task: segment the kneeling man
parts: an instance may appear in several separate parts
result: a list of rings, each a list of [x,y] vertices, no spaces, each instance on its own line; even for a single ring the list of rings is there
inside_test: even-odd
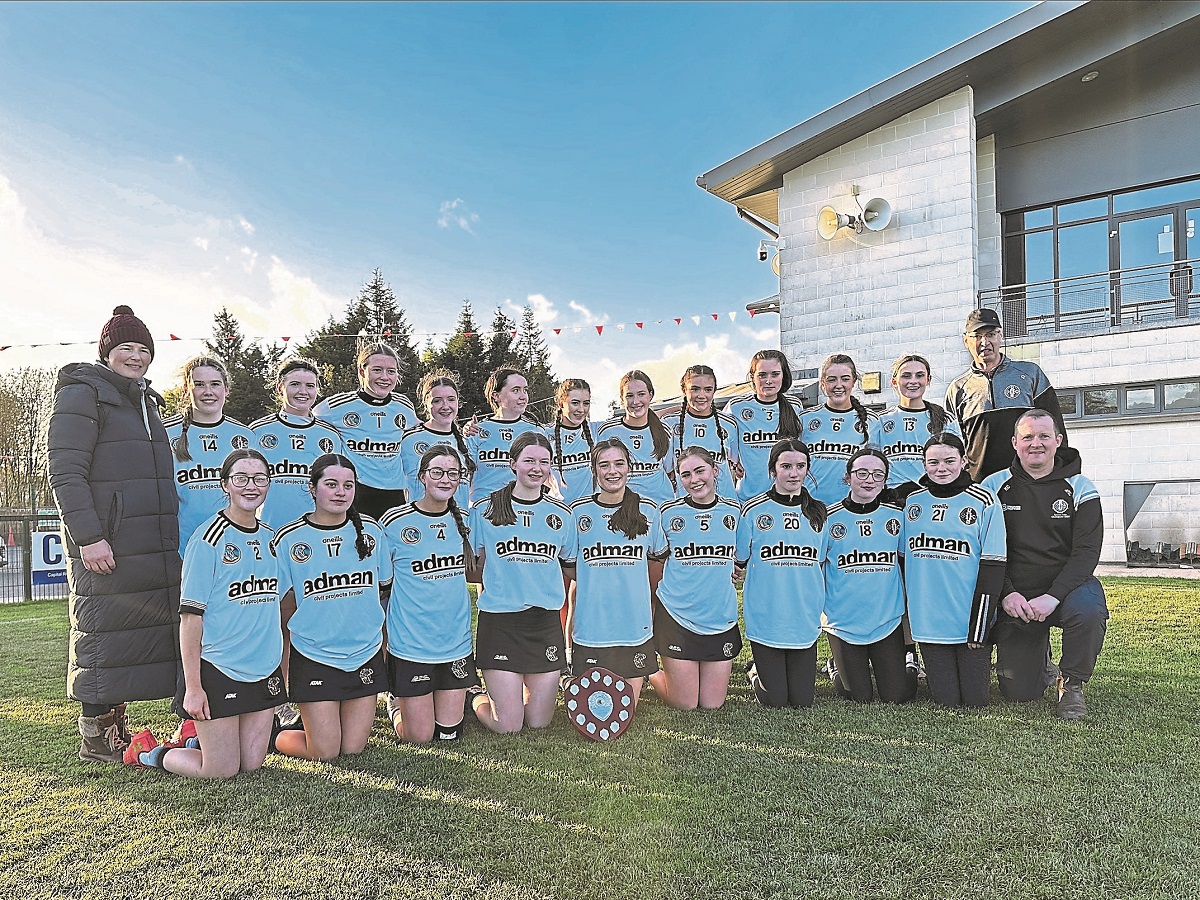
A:
[[[1100,556],[1103,532],[1100,498],[1096,487],[1082,474],[1079,451],[1062,445],[1064,438],[1051,414],[1034,408],[1018,417],[1012,441],[1017,454],[1009,470],[997,472],[982,481],[1001,501],[1007,532],[1007,567],[999,617],[994,630],[997,678],[1002,694],[1011,701],[1030,701],[1043,695],[1045,688],[1057,678],[1059,717],[1078,720],[1087,714],[1082,688],[1091,676],[1103,644],[1108,614],[1103,588],[1094,575]],[[1050,626],[1062,628],[1062,654],[1057,673],[1050,659]]]

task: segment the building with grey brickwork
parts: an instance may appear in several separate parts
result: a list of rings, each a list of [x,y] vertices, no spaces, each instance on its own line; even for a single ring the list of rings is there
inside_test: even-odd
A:
[[[995,307],[1004,321],[1008,355],[1035,361],[1051,376],[1065,413],[1071,442],[1083,455],[1085,470],[1102,491],[1106,520],[1105,561],[1199,563],[1200,521],[1200,271],[1200,7],[1200,2],[1047,3],[1031,8],[869,89],[698,177],[698,184],[780,239],[778,300],[754,305],[780,312],[781,345],[798,375],[810,374],[830,352],[848,352],[863,371],[882,372],[882,393],[865,396],[868,402],[891,405],[890,362],[902,352],[923,352],[935,367],[931,398],[943,397],[946,384],[970,364],[960,336],[965,316],[975,306]],[[873,196],[888,200],[895,215],[883,231],[842,229],[829,241],[817,234],[820,209],[860,215],[858,204]]]

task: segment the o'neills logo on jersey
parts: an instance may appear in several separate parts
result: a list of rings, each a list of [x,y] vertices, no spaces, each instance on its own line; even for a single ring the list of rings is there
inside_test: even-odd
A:
[[[923,454],[923,444],[909,443],[899,441],[884,447],[885,454],[889,456],[898,455],[909,455],[918,456]]]
[[[855,550],[849,553],[839,555],[837,559],[838,568],[853,568],[863,566],[877,566],[881,565],[890,566],[895,565],[898,555],[896,551],[882,551],[878,552]]]
[[[606,545],[598,543],[583,549],[582,556],[584,560],[590,562],[608,559],[626,559],[637,560],[643,558],[643,547],[637,544],[619,545]]]
[[[305,463],[293,462],[287,459],[285,459],[270,466],[270,473],[273,477],[290,475],[301,476],[308,476],[310,472],[309,464]]]
[[[478,462],[507,462],[509,459],[509,450],[506,448],[493,448],[491,449],[481,449],[478,454]]]
[[[836,442],[823,439],[809,444],[809,449],[813,454],[820,453],[824,453],[848,455],[853,454],[861,445],[857,443],[848,443]]]
[[[228,589],[228,598],[232,600],[239,599],[250,595],[263,594],[274,595],[278,593],[278,578],[261,578],[252,576],[244,580],[231,584]]]
[[[970,555],[971,549],[968,541],[928,535],[922,532],[917,535],[909,538],[908,547],[909,551],[932,551],[945,552],[963,556]]]
[[[352,451],[363,453],[386,453],[393,454],[399,451],[400,447],[400,442],[383,441],[375,441],[367,439],[355,440],[357,439],[348,439],[346,442],[346,447]]]
[[[410,565],[412,572],[417,575],[421,575],[464,569],[464,555],[460,553],[456,555],[452,554],[441,555],[434,553],[421,560],[413,560]]]
[[[777,432],[773,430],[770,431],[760,430],[742,432],[742,443],[759,446],[772,445],[778,440]]]
[[[557,548],[555,544],[544,542],[525,541],[515,536],[505,541],[495,543],[496,552],[501,556],[520,555],[533,555],[551,557],[557,553]]]
[[[329,574],[331,573],[323,573],[315,578],[304,582],[303,591],[306,596],[347,588],[354,588],[369,587],[374,585],[374,573],[370,570],[361,572]]]
[[[673,558],[681,560],[706,559],[734,559],[735,551],[733,545],[698,545],[693,541],[686,545],[673,547],[672,552]]]
[[[210,481],[219,481],[220,475],[220,467],[207,467],[200,464],[187,468],[176,473],[176,480],[178,484],[183,485],[195,482]]]
[[[775,544],[762,547],[759,558],[766,560],[795,559],[815,562],[818,558],[817,548],[809,546],[795,545],[780,541]]]

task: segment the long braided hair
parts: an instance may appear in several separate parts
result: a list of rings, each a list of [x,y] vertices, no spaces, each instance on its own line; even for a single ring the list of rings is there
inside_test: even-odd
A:
[[[491,493],[483,515],[494,526],[508,526],[515,525],[517,520],[513,504],[514,491],[516,484],[515,479],[503,487]],[[519,459],[522,452],[531,446],[538,446],[552,453],[549,440],[543,433],[531,431],[519,435],[512,443],[509,450],[509,460],[514,463]],[[542,494],[549,489],[543,484]]]
[[[358,482],[356,468],[351,460],[340,454],[329,453],[319,456],[311,465],[309,479],[310,489],[315,497],[317,486],[325,471],[332,467],[341,467],[349,469],[354,474],[356,486]],[[356,534],[355,546],[360,560],[366,559],[372,552],[372,547],[368,542],[364,532],[362,518],[353,501],[347,511],[348,518],[353,523]]]
[[[193,374],[196,368],[207,367],[217,371],[227,390],[230,382],[229,374],[223,362],[214,356],[201,355],[192,358],[185,362],[181,371],[185,389],[189,396],[189,403],[182,413],[182,427],[180,436],[174,447],[174,454],[177,461],[187,462],[192,460],[188,445],[188,430],[194,422],[192,414],[193,409],[191,395],[193,384]]]
[[[623,533],[628,539],[633,540],[649,532],[649,521],[640,508],[641,496],[627,485],[625,489],[622,501],[617,511],[610,517],[608,526],[610,531]],[[619,450],[624,456],[628,465],[632,468],[632,458],[628,447],[618,438],[609,438],[598,442],[592,447],[591,466],[594,485],[596,483],[599,458],[603,452],[614,449]]]
[[[679,421],[677,426],[680,439],[681,457],[685,431],[686,417],[688,412],[687,395],[689,382],[696,376],[713,378],[715,388],[716,378],[714,370],[706,365],[698,364],[688,367],[684,372],[680,382],[680,387],[683,394],[684,400],[680,410]],[[725,443],[728,435],[720,420],[720,414],[713,405],[713,419],[715,424],[720,446],[720,453],[722,458],[729,459]]]
[[[823,502],[813,497],[803,484],[799,495],[801,512],[808,520],[814,531],[821,531],[827,519],[827,508]],[[801,452],[811,465],[811,452],[808,446],[798,438],[786,438],[778,441],[772,446],[768,461],[769,474],[774,478],[777,462],[784,452]]]
[[[748,379],[753,383],[754,376],[759,363],[768,360],[777,361],[781,367],[782,373],[781,387],[775,402],[778,412],[777,419],[779,423],[775,433],[781,438],[800,438],[802,434],[802,426],[795,409],[785,396],[793,383],[790,365],[786,357],[781,351],[773,349],[764,349],[757,352],[751,357],[748,374]]]
[[[939,434],[944,431],[948,417],[945,408],[928,400],[923,400],[929,415],[931,434]],[[921,364],[925,368],[928,379],[933,377],[928,359],[918,354],[907,354],[898,358],[892,365],[892,381],[896,381],[900,372],[907,363],[914,362]]]
[[[557,463],[560,477],[564,477],[562,458],[561,432],[563,425],[563,411],[569,400],[569,396],[571,392],[583,390],[588,392],[590,397],[591,387],[584,379],[570,378],[562,381],[556,390],[554,399],[555,409],[553,424],[554,447],[552,452]],[[586,416],[581,424],[581,432],[589,449],[593,447],[594,441],[589,422]]]
[[[820,381],[824,390],[824,382],[828,369],[834,365],[844,365],[850,367],[854,383],[858,382],[860,377],[854,361],[849,355],[837,353],[829,356],[823,363],[820,370]],[[850,402],[857,418],[856,430],[862,435],[860,443],[866,444],[870,437],[867,410],[857,398],[850,394]]]
[[[431,416],[432,393],[435,388],[442,387],[449,387],[454,390],[457,399],[459,395],[459,386],[457,380],[451,372],[445,369],[439,369],[430,372],[421,379],[418,386],[418,399],[427,416]],[[470,455],[457,421],[452,421],[451,426],[451,431],[459,452],[466,461],[466,465],[469,475],[473,475],[477,470],[477,465]]]
[[[472,548],[464,511],[457,504],[454,493],[451,494],[447,502],[447,507],[455,523],[456,529],[462,539],[463,547],[464,565],[466,569],[473,569],[476,564],[476,558]],[[443,457],[453,458],[455,466],[461,469],[464,461],[454,449],[446,445],[435,445],[421,455],[417,475],[419,481],[431,466],[434,460]]]
[[[648,423],[653,440],[653,452],[656,460],[662,460],[669,452],[671,439],[669,431],[653,409],[647,408],[647,415]],[[623,401],[626,386],[631,382],[640,381],[645,384],[652,400],[655,392],[653,383],[648,375],[640,370],[631,370],[622,376],[619,386],[619,394]]]

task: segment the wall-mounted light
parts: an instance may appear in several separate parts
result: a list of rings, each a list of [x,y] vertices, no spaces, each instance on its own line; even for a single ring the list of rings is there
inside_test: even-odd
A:
[[[861,379],[861,386],[864,394],[879,394],[882,390],[882,373],[878,371],[863,373]]]

